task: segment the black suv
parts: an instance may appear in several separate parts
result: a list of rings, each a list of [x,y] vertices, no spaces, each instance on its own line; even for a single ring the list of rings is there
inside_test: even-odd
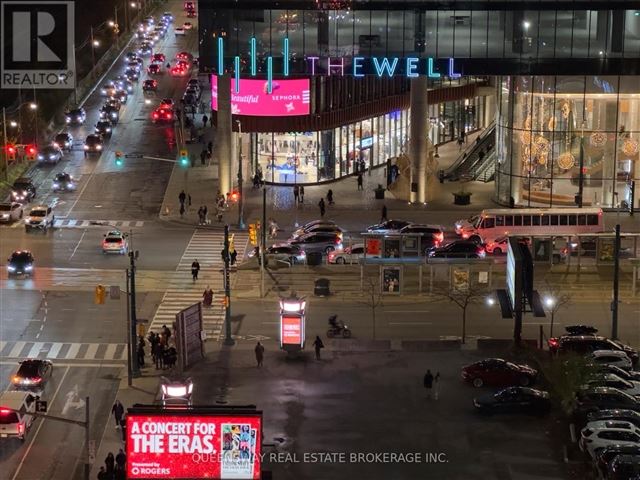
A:
[[[34,258],[30,252],[26,250],[18,250],[13,252],[7,261],[7,266],[8,276],[20,275],[33,276]]]
[[[82,108],[77,108],[66,112],[65,114],[66,124],[84,124],[86,117],[86,111]]]
[[[578,416],[582,415],[586,415],[590,412],[607,409],[623,409],[636,411],[640,411],[640,399],[623,392],[615,388],[607,387],[595,387],[577,391],[574,407],[574,411]]]
[[[31,179],[26,177],[21,177],[16,180],[13,185],[11,191],[11,200],[20,203],[30,202],[36,195],[36,188]]]
[[[612,340],[605,337],[594,335],[565,335],[555,338],[550,338],[548,342],[549,348],[552,353],[564,353],[571,352],[583,355],[598,350],[606,350],[623,351],[629,358],[635,367],[638,363],[639,357],[637,351],[621,342]]]

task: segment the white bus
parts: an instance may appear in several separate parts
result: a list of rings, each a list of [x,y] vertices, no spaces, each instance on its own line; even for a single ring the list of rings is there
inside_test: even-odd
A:
[[[567,236],[575,234],[604,232],[604,228],[602,208],[560,208],[552,209],[528,208],[526,209],[491,209],[483,210],[479,215],[475,215],[466,220],[460,220],[455,223],[455,229],[456,233],[466,239],[477,236],[485,243],[492,242],[501,237],[512,235],[522,236],[533,235]]]

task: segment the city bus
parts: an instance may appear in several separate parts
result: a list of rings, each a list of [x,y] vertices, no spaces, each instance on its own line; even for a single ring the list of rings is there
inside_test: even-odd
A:
[[[603,213],[601,208],[528,208],[524,209],[487,209],[465,220],[460,220],[455,223],[455,232],[465,239],[478,237],[485,243],[492,242],[501,237],[512,235],[520,236],[535,235],[566,236],[576,234],[597,233],[604,232]]]

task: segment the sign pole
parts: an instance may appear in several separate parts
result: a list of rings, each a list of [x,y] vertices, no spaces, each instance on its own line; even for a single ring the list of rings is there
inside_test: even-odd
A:
[[[127,320],[125,339],[129,336],[131,322],[130,311],[130,300],[129,277],[129,268],[126,271],[126,298]],[[132,348],[130,344],[127,350],[127,366],[128,386],[131,387],[132,385]]]
[[[223,252],[224,260],[224,275],[225,297],[225,336],[224,345],[229,346],[233,346],[235,342],[231,335],[231,322],[230,315],[231,317],[230,296],[230,272],[229,237],[229,227],[227,223],[224,228],[224,248]]]
[[[86,395],[85,400],[85,437],[86,459],[84,467],[84,480],[90,480],[91,457],[90,440],[90,397]]]
[[[612,316],[611,337],[612,339],[617,340],[618,336],[618,317],[619,295],[619,259],[621,243],[621,233],[620,226],[618,223],[615,227],[614,259],[613,297],[611,305]]]
[[[262,221],[261,225],[260,238],[260,244],[261,283],[261,297],[265,296],[264,289],[265,289],[264,282],[265,259],[266,233],[266,187],[263,185]]]
[[[136,378],[140,376],[140,372],[138,362],[138,358],[136,353],[137,337],[136,301],[135,278],[135,252],[131,251],[129,252],[130,262],[130,328],[130,341],[131,345],[130,347],[131,353],[132,377]]]

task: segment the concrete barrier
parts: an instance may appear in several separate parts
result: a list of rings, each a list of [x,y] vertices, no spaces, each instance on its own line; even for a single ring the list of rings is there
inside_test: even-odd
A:
[[[513,347],[514,343],[513,339],[477,339],[477,350],[506,350]],[[538,341],[533,339],[522,339],[522,343],[525,347],[533,349],[538,349]]]
[[[409,340],[401,342],[401,347],[403,351],[414,352],[441,351],[460,350],[461,346],[461,340]]]
[[[334,338],[336,339],[327,340],[326,342],[331,349],[335,351],[354,351],[358,352],[375,351],[391,351],[391,340],[374,340],[346,339]]]

